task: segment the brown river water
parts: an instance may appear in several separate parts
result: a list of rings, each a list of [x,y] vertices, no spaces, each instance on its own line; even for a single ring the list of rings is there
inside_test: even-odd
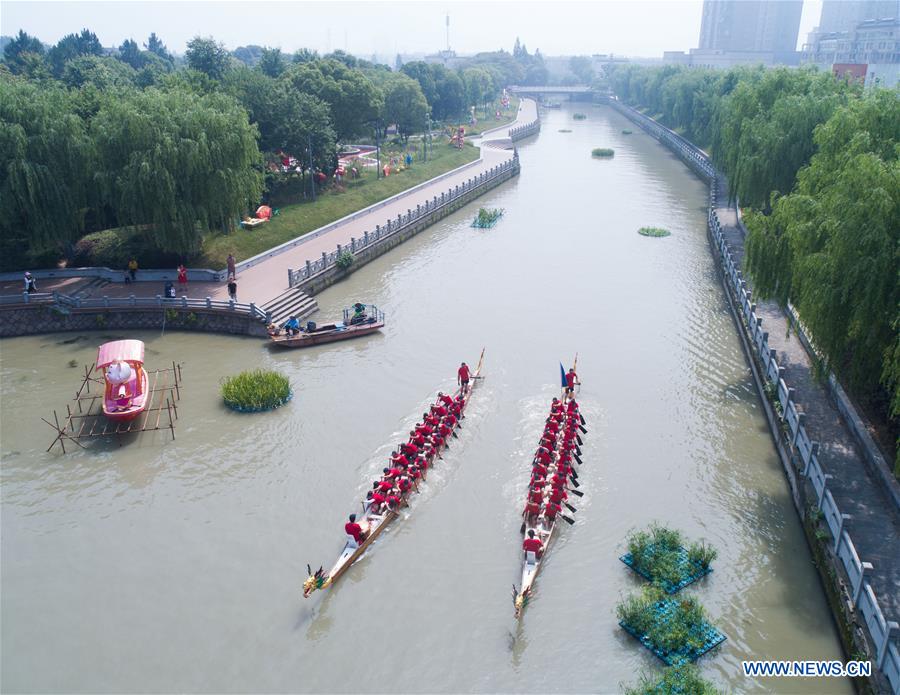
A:
[[[159,433],[64,455],[44,452],[53,433],[39,418],[66,406],[80,380],[69,360],[89,364],[107,333],[58,334],[0,342],[2,489],[2,691],[7,692],[616,692],[643,672],[661,672],[661,662],[616,626],[615,604],[642,583],[619,562],[628,532],[657,520],[709,541],[720,551],[713,575],[685,590],[698,596],[729,640],[699,661],[703,674],[730,692],[851,693],[847,680],[749,680],[740,673],[742,659],[841,659],[839,642],[717,278],[705,235],[707,188],[665,149],[608,108],[580,106],[589,119],[574,122],[571,107],[545,113],[541,135],[519,144],[522,174],[319,295],[321,323],[357,299],[382,307],[389,322],[380,335],[304,350],[271,353],[256,339],[182,333],[134,333],[147,344],[147,367],[183,362],[184,384],[176,442]],[[330,566],[344,541],[342,525],[388,454],[439,389],[452,389],[460,360],[473,364],[485,346],[485,379],[474,393],[462,429],[407,511],[333,589],[301,599],[307,564]],[[565,526],[551,549],[521,623],[514,622],[511,589],[520,577],[519,514],[532,455],[550,399],[558,391],[559,361],[569,364],[577,351],[587,421],[576,525]],[[255,366],[278,368],[293,380],[295,399],[272,414],[243,415],[226,410],[216,393],[221,377]],[[488,231],[469,227],[479,205],[506,209],[500,224]],[[635,233],[642,225],[666,226],[673,236],[654,240]],[[612,160],[591,159],[593,147],[614,147]]]

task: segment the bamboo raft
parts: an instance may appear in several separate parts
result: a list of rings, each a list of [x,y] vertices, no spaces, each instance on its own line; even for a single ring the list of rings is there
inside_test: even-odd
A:
[[[314,572],[307,564],[308,576],[303,585],[303,597],[308,598],[315,590],[324,590],[332,585],[360,558],[379,536],[400,514],[396,511],[388,509],[382,514],[371,514],[367,512],[361,524],[362,530],[368,534],[360,544],[349,536],[340,554],[330,570],[326,572],[322,566]],[[456,391],[455,396],[464,395],[462,415],[468,405],[475,387],[483,377],[481,375],[484,357],[483,348],[476,369],[472,373],[469,387],[466,393],[462,395],[462,388]],[[409,507],[408,497],[420,491],[417,483],[403,497],[402,506]],[[454,434],[459,425],[458,421],[453,429]],[[440,451],[436,451],[435,460],[440,456]],[[421,479],[423,483],[426,477],[423,471]],[[446,438],[442,448],[446,448]]]
[[[87,448],[83,442],[106,437],[116,437],[121,445],[121,435],[168,429],[175,440],[175,423],[178,417],[177,404],[179,400],[182,383],[181,365],[173,362],[172,367],[148,372],[149,383],[147,408],[135,419],[125,422],[114,422],[103,415],[104,379],[93,376],[95,365],[85,365],[83,380],[73,399],[75,405],[66,404],[66,413],[62,420],[55,409],[52,422],[45,418],[40,418],[55,431],[56,435],[47,449],[48,453],[57,443],[66,454],[65,442],[71,442],[83,449]]]

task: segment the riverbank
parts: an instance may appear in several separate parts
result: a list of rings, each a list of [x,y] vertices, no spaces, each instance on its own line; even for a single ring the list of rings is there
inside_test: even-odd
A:
[[[899,630],[896,620],[900,606],[900,509],[895,481],[853,425],[852,404],[836,402],[814,373],[814,358],[808,354],[801,340],[790,329],[790,321],[775,302],[751,300],[752,285],[741,273],[745,234],[735,209],[729,205],[724,177],[715,170],[704,153],[680,136],[624,104],[611,100],[611,105],[679,155],[700,176],[711,184],[709,225],[714,251],[726,272],[723,281],[769,421],[791,490],[795,508],[802,520],[848,654],[866,651],[878,669],[867,683],[876,693],[886,687],[900,693],[900,653],[897,642]]]

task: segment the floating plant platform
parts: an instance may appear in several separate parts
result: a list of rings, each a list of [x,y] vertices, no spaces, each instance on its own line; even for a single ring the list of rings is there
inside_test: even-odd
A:
[[[666,664],[672,666],[693,662],[726,640],[726,636],[706,620],[686,631],[684,625],[677,625],[678,620],[674,619],[679,605],[677,600],[665,599],[649,605],[646,609],[653,613],[652,618],[659,628],[684,631],[684,638],[679,647],[665,651],[649,634],[642,634],[623,620],[619,620],[619,625],[627,632],[640,641],[642,645],[652,652]]]
[[[659,577],[648,571],[636,565],[630,552],[618,558],[631,569],[649,581],[658,585],[668,594],[673,594],[692,583],[712,572],[712,568],[690,560],[687,551],[683,546],[676,549],[664,549],[665,554],[671,554],[675,559],[674,568],[679,578],[676,583],[667,578]],[[655,550],[655,544],[650,544],[647,548],[647,552],[652,558]]]
[[[470,227],[484,229],[491,228],[497,224],[502,216],[504,211],[503,209],[493,209],[489,210],[484,208],[480,208],[478,214],[471,225]]]

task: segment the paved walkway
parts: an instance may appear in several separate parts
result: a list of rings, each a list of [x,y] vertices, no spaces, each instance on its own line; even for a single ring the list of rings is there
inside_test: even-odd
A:
[[[533,100],[523,98],[520,102],[516,120],[504,126],[482,134],[481,158],[452,175],[423,185],[415,190],[400,194],[391,202],[345,223],[317,237],[311,231],[307,240],[284,252],[244,270],[238,270],[238,302],[255,302],[260,307],[288,289],[288,268],[298,269],[304,266],[307,260],[313,261],[321,257],[322,253],[335,251],[337,245],[348,246],[353,238],[361,239],[365,231],[374,231],[377,224],[381,225],[434,197],[510,159],[513,154],[509,140],[509,129],[534,122],[537,118],[537,106]],[[129,284],[114,283],[105,286],[95,295],[118,296],[155,296],[162,293],[163,282],[138,282]],[[220,299],[228,300],[226,283],[204,282],[190,282],[186,288],[177,288],[178,296]]]
[[[900,620],[900,512],[864,459],[853,436],[826,389],[816,379],[808,353],[793,331],[789,331],[785,315],[776,302],[757,300],[757,316],[762,317],[764,329],[769,333],[768,345],[776,350],[779,364],[785,368],[784,380],[795,392],[795,402],[806,417],[804,425],[813,440],[820,442],[819,462],[825,473],[834,476],[827,484],[840,511],[852,517],[846,527],[861,560],[871,562],[874,569],[866,575],[888,620]],[[731,252],[738,264],[743,263],[745,230],[738,222],[734,207],[718,207],[716,211]],[[719,188],[717,200],[727,201],[727,191]]]

